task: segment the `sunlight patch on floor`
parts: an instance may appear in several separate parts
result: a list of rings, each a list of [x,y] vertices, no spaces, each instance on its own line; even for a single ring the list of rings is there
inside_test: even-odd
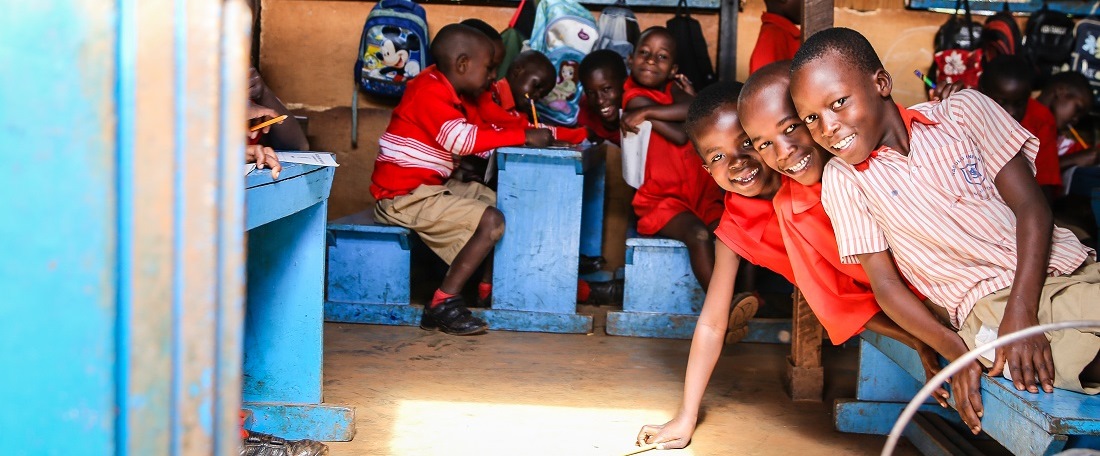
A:
[[[633,449],[634,439],[642,423],[653,423],[668,416],[668,412],[642,409],[594,408],[489,403],[404,400],[399,402],[391,441],[389,445],[389,454],[429,455],[621,455]],[[662,451],[661,455],[693,455],[689,449],[671,453]],[[642,453],[649,456],[655,452]]]

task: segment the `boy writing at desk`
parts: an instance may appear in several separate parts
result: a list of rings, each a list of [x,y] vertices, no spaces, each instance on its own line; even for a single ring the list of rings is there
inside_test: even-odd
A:
[[[891,99],[892,80],[866,38],[851,29],[835,28],[820,32],[803,44],[792,65],[791,92],[797,112],[817,142],[839,158],[825,165],[821,200],[833,223],[842,262],[859,262],[867,273],[878,302],[893,320],[952,361],[979,342],[1044,322],[1100,318],[1100,267],[1094,261],[1094,252],[1080,244],[1069,231],[1053,226],[1050,211],[1034,178],[1032,165],[1038,142],[993,101],[976,91],[964,90],[939,103],[926,103],[904,110]],[[1094,331],[1070,329],[1021,340],[997,350],[990,374],[1008,373],[1017,389],[1037,393],[1040,386],[1049,393],[1056,387],[1095,394],[1100,376],[1100,338]],[[972,432],[979,433],[981,412],[980,387],[981,364],[973,363],[951,379],[956,408]],[[897,270],[935,305],[926,307],[907,290]]]
[[[453,155],[468,155],[499,147],[523,145],[545,146],[551,142],[550,130],[536,128],[500,130],[478,126],[467,121],[460,96],[477,99],[492,83],[491,42],[483,33],[464,25],[450,24],[439,30],[430,50],[436,63],[410,81],[402,101],[394,110],[387,130],[379,139],[380,149],[372,177],[371,193],[376,200],[375,215],[379,222],[406,227],[416,231],[425,244],[451,266],[424,312],[421,327],[458,335],[476,334],[487,330],[487,324],[469,312],[459,292],[503,234],[504,216],[495,206],[496,194],[482,184],[448,179],[454,169]]]

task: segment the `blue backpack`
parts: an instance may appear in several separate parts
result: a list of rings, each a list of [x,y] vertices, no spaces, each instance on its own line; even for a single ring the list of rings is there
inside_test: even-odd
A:
[[[407,82],[431,64],[428,50],[430,42],[425,11],[421,6],[409,0],[381,0],[371,10],[364,23],[354,73],[357,86],[353,96],[352,109],[352,146],[357,146],[357,119],[358,89],[361,88],[371,95],[390,98],[401,98]]]
[[[591,51],[598,40],[596,23],[591,13],[575,0],[542,0],[538,3],[529,47],[546,55],[554,66],[557,73],[556,84],[550,94],[535,103],[539,118],[553,125],[571,126],[575,124],[580,111],[579,101],[582,93],[579,70],[579,62]]]

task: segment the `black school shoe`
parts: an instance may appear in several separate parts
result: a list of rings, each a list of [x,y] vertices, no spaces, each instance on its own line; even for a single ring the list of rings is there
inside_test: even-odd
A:
[[[435,307],[426,307],[423,312],[420,327],[426,330],[439,330],[451,335],[471,335],[483,333],[488,329],[488,323],[474,316],[467,308],[462,297],[457,295],[447,299]]]

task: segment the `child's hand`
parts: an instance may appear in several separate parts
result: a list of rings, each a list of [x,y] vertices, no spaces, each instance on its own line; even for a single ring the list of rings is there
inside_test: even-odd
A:
[[[668,449],[681,449],[685,447],[689,444],[695,428],[695,420],[677,415],[677,417],[663,425],[646,425],[642,427],[637,436],[635,445],[640,446],[652,444],[659,444],[657,449],[661,450]]]
[[[533,128],[526,130],[525,135],[526,136],[525,143],[527,146],[536,147],[545,147],[551,144],[553,137],[551,130],[544,128]]]
[[[928,93],[930,101],[941,101],[964,89],[965,87],[961,82],[955,81],[957,82],[945,83],[940,84],[934,89],[929,89]]]
[[[985,414],[981,401],[980,385],[982,373],[982,366],[976,361],[974,361],[954,375],[951,382],[956,408],[964,423],[976,436],[981,430],[981,417]]]
[[[692,97],[696,97],[696,93],[691,81],[687,76],[681,73],[674,74],[674,79],[677,87],[678,87],[688,95]]]
[[[917,351],[925,371],[926,383],[932,379],[941,369],[939,362],[939,354],[931,347],[923,343],[917,342],[919,344]],[[949,398],[949,394],[942,384],[938,388],[933,391],[933,396],[942,407],[947,408],[948,406],[947,399]]]
[[[647,120],[646,116],[648,111],[643,107],[624,111],[620,117],[620,126],[623,131],[633,133],[638,133],[638,125]]]
[[[249,101],[246,110],[246,115],[248,120],[261,119],[268,117],[273,118],[281,116],[278,112],[272,109]],[[262,133],[266,134],[270,130],[270,126],[266,126],[259,130],[255,131],[249,131],[248,136],[250,139],[255,138],[258,134]]]
[[[281,169],[281,165],[276,156],[272,148],[259,145],[248,145],[246,148],[246,163],[256,163],[258,169],[263,169],[266,164],[271,170],[272,179],[277,179]]]
[[[1008,344],[997,349],[993,367],[989,372],[990,376],[1001,375],[1007,364],[1012,382],[1018,391],[1026,390],[1032,393],[1038,393],[1040,384],[1045,392],[1053,392],[1054,366],[1050,344],[1045,335],[1037,334]],[[1028,315],[1018,312],[1013,312],[1009,306],[1005,312],[998,330],[998,336],[1003,336],[1025,328],[1038,325],[1038,318],[1035,314]]]

